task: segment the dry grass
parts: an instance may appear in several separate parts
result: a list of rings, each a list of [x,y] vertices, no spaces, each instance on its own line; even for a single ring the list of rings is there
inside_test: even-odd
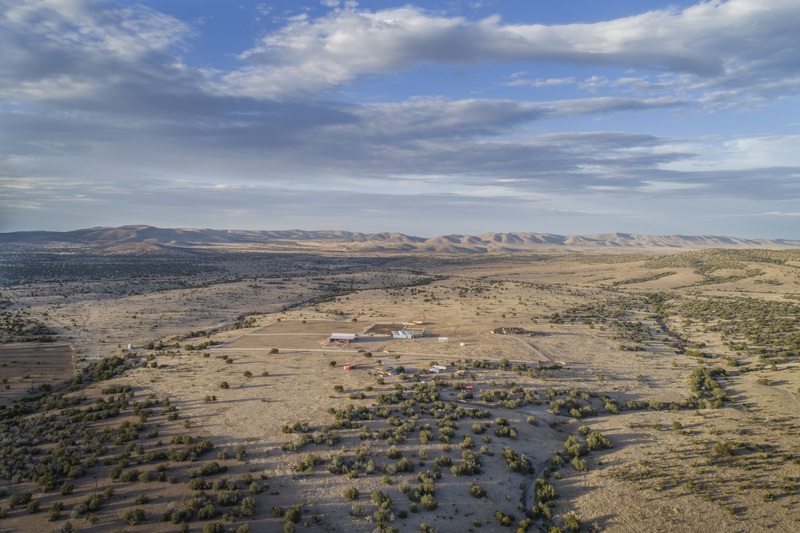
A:
[[[17,305],[28,305],[75,346],[80,367],[133,344],[141,357],[151,353],[141,347],[152,340],[180,346],[156,352],[149,363],[112,380],[146,394],[169,398],[182,417],[163,424],[163,433],[177,432],[188,419],[191,433],[210,436],[219,449],[247,445],[247,462],[231,462],[231,475],[263,475],[271,487],[257,497],[258,512],[252,530],[275,530],[282,521],[269,515],[271,507],[303,504],[311,530],[372,531],[375,527],[370,494],[378,489],[392,498],[393,526],[406,532],[424,521],[440,531],[469,530],[478,519],[486,530],[497,530],[496,511],[524,518],[518,507],[531,508],[533,476],[509,472],[501,456],[506,445],[527,456],[540,477],[569,436],[584,424],[610,438],[614,448],[589,454],[584,473],[567,464],[551,472],[550,481],[559,493],[552,523],[561,524],[568,511],[577,512],[584,529],[625,532],[657,530],[683,531],[790,530],[800,521],[800,447],[795,414],[800,410],[800,371],[795,357],[770,366],[751,353],[737,353],[716,333],[696,323],[685,327],[681,316],[669,315],[668,326],[694,343],[704,342],[707,360],[676,352],[639,295],[663,290],[683,299],[737,295],[782,302],[784,294],[800,294],[798,268],[792,264],[758,266],[764,274],[714,284],[687,266],[648,267],[646,256],[615,260],[595,256],[555,255],[531,261],[510,257],[413,262],[413,274],[399,261],[394,267],[344,269],[324,274],[287,273],[278,280],[257,275],[187,287],[122,287],[112,299],[88,282],[27,285],[2,290]],[[471,426],[485,421],[462,417],[449,446],[436,438],[421,444],[418,427],[406,440],[392,444],[384,438],[360,439],[361,429],[339,429],[340,440],[331,446],[308,444],[295,453],[281,448],[301,437],[282,428],[306,422],[312,435],[335,423],[329,409],[341,410],[351,404],[375,409],[378,395],[401,389],[408,399],[411,380],[379,375],[381,367],[402,365],[410,376],[435,364],[448,365],[439,391],[441,404],[489,411],[485,434],[473,433]],[[435,484],[438,509],[413,513],[400,484],[418,485],[416,474],[432,468],[437,458],[461,462],[460,444],[467,435],[494,455],[484,455],[481,474],[455,477],[447,466]],[[620,330],[609,321],[551,321],[551,315],[579,306],[617,300],[636,302],[625,310],[625,320],[640,324],[654,336],[639,343],[641,351],[621,350]],[[689,396],[688,377],[694,368],[720,366],[731,371],[718,381],[731,400],[720,408],[679,406]],[[178,485],[159,485],[148,505],[147,531],[175,530],[155,519],[186,492],[183,479]],[[364,335],[371,324],[423,322],[427,337],[407,341]],[[121,513],[145,487],[130,483],[94,529],[79,521],[81,531],[122,528]],[[352,478],[327,471],[335,455],[355,461],[360,452],[376,463],[376,472]],[[45,513],[29,515],[16,510],[0,522],[1,529],[46,530]],[[553,414],[547,391],[556,393],[551,399],[574,397],[598,414],[577,420],[565,409]],[[519,397],[512,389],[535,392],[541,401],[510,408],[480,396],[495,391]],[[395,462],[385,455],[392,447],[415,463],[414,473],[382,473]],[[342,348],[325,345],[331,332],[352,332],[364,336]],[[364,516],[350,516],[352,502],[341,495],[350,486],[358,486]],[[513,325],[536,332],[534,336],[491,335],[491,328]],[[516,439],[495,436],[499,416],[520,432]],[[472,383],[475,399],[460,403],[454,383]],[[418,415],[418,425],[431,424],[436,437],[439,408]],[[297,465],[310,452],[321,462],[309,473],[298,472]],[[627,402],[642,402],[613,415],[604,405],[603,396],[624,407]],[[365,423],[372,433],[394,428],[384,417]],[[468,495],[474,481],[488,492],[482,500]],[[189,352],[184,346],[210,340],[221,344]],[[743,269],[718,269],[713,275],[734,279]],[[422,271],[440,276],[427,284],[413,284]],[[245,329],[230,329],[244,313],[253,319]],[[728,442],[734,453],[717,453],[717,444]],[[722,357],[736,357],[740,367],[728,367]],[[397,404],[392,415],[410,421]],[[475,361],[493,362],[492,368],[477,367]],[[431,382],[433,374],[420,374],[418,380]]]

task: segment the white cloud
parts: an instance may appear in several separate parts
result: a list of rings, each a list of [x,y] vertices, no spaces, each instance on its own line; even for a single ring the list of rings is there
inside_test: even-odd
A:
[[[697,171],[742,171],[781,167],[799,169],[793,174],[786,177],[793,179],[800,179],[800,152],[798,148],[800,144],[800,135],[764,135],[752,137],[745,137],[723,140],[710,140],[695,143],[695,150],[702,155],[687,160],[671,162],[662,166],[666,169],[688,172]]]
[[[767,212],[762,214],[766,216],[783,217],[800,217],[800,212],[782,212],[774,211],[772,212]]]
[[[7,7],[3,13],[4,25],[23,27],[33,35],[48,37],[48,45],[72,49],[77,48],[91,59],[99,55],[107,56],[111,54],[115,60],[134,61],[154,52],[165,51],[184,40],[192,32],[186,24],[174,18],[141,5],[129,6],[114,4],[98,0],[63,0],[59,1],[31,0],[26,2],[4,2]]]
[[[187,24],[172,17],[140,5],[129,6],[98,0],[31,0],[20,2],[0,1],[0,46],[3,50],[2,72],[7,81],[0,92],[0,96],[20,101],[35,101],[51,99],[66,100],[99,92],[126,77],[126,71],[133,70],[146,77],[158,72],[180,71],[184,68],[176,53],[182,49],[193,32]]]
[[[5,1],[7,7],[0,20],[0,42],[4,51],[3,72],[17,83],[5,92],[5,96],[38,98],[53,94],[52,86],[57,83],[75,87],[114,83],[136,73],[146,78],[161,77],[164,83],[190,79],[193,87],[217,96],[239,96],[262,99],[296,99],[343,87],[365,76],[396,74],[419,64],[477,65],[489,62],[555,62],[633,68],[637,73],[613,79],[600,74],[587,77],[579,86],[591,92],[606,93],[617,90],[661,92],[663,96],[691,92],[698,101],[713,109],[793,95],[800,91],[800,76],[795,74],[800,57],[800,36],[793,21],[800,19],[800,3],[792,0],[738,0],[704,2],[682,10],[662,10],[591,24],[505,24],[496,16],[476,21],[433,14],[412,5],[375,11],[365,10],[350,2],[336,7],[323,16],[311,19],[306,11],[262,38],[255,46],[238,54],[248,64],[232,71],[195,70],[183,64],[180,54],[195,33],[188,24],[143,6],[122,5],[102,0],[30,0],[17,3]],[[577,83],[574,77],[526,77],[518,72],[507,85],[516,86],[549,87]],[[106,80],[100,73],[117,73]]]
[[[800,4],[793,0],[731,0],[704,2],[685,9],[652,11],[640,15],[590,24],[544,25],[502,24],[498,16],[474,22],[456,17],[437,16],[412,6],[374,11],[353,8],[336,10],[319,19],[299,21],[267,36],[256,46],[240,55],[251,65],[223,77],[217,90],[261,98],[275,98],[300,93],[315,93],[348,84],[362,76],[395,72],[419,63],[474,64],[487,61],[524,62],[551,61],[613,65],[660,72],[687,74],[697,90],[717,91],[718,97],[745,87],[756,93],[775,91],[795,93],[800,89],[800,79],[786,80],[785,73],[800,60],[800,38],[794,22],[800,18]],[[639,76],[636,84],[647,85],[648,81]]]
[[[524,79],[516,76],[513,81],[505,83],[504,85],[509,87],[530,86],[538,88],[560,86],[574,84],[577,80],[573,77],[550,78]]]
[[[684,191],[709,188],[709,184],[701,183],[671,182],[669,181],[645,181],[638,189],[639,191],[649,193],[659,193],[679,191]]]

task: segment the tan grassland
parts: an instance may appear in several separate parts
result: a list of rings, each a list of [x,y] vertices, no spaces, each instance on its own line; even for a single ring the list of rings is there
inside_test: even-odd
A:
[[[187,529],[198,532],[216,520],[229,532],[245,525],[252,531],[372,531],[377,529],[455,531],[569,531],[577,517],[580,531],[637,532],[797,531],[800,517],[800,261],[798,252],[707,251],[669,254],[410,255],[374,254],[375,263],[333,250],[307,250],[274,266],[265,253],[217,247],[215,270],[147,276],[118,274],[89,279],[30,279],[0,287],[10,309],[24,309],[55,332],[55,344],[11,343],[0,348],[0,403],[8,414],[13,404],[46,383],[54,387],[106,356],[129,356],[135,368],[67,395],[87,397],[79,406],[89,406],[109,385],[130,386],[137,402],[149,398],[175,407],[176,417],[155,407],[140,432],[142,451],[129,451],[126,468],[155,471],[157,463],[140,460],[147,450],[166,450],[175,434],[213,442],[215,450],[191,463],[164,461],[173,481],[115,481],[108,473],[126,447],[112,447],[83,476],[68,480],[76,487],[69,495],[43,490],[34,478],[2,478],[0,531],[51,531],[70,523],[78,531],[179,531],[170,514],[190,500],[192,471],[215,459],[228,470],[209,479],[230,479],[256,504],[254,516],[232,516],[223,504],[214,519],[191,518]],[[334,441],[324,442],[336,419],[330,412],[348,407],[388,408],[390,418],[375,415],[360,428],[337,427]],[[441,402],[415,415],[400,403],[380,404],[380,398],[399,391],[407,401],[420,383],[433,384]],[[434,480],[436,508],[429,510],[403,493],[404,485],[419,488],[418,474],[437,469],[442,476]],[[536,503],[536,478],[545,479],[558,493],[549,516],[531,516],[530,525],[521,521]],[[690,388],[690,375],[698,369],[721,369],[713,379],[727,398],[719,402]],[[571,435],[584,444],[588,431],[602,433],[613,447],[590,451],[573,462],[564,445]],[[402,341],[366,333],[373,324],[405,324],[423,336]],[[114,494],[93,516],[72,512],[89,496],[112,486]],[[437,423],[457,411],[486,411],[488,418],[460,417],[448,444]],[[532,473],[511,472],[502,455],[507,446],[530,460]],[[480,457],[480,470],[461,476],[451,471],[467,449]],[[59,442],[40,434],[27,461],[37,465]],[[28,491],[42,504],[36,512],[9,505],[12,494]],[[271,511],[302,505],[300,521],[292,526]],[[96,424],[95,433],[138,418],[130,413]],[[331,333],[358,333],[356,341],[340,346],[327,342]],[[392,499],[384,516],[371,496],[376,490]],[[501,417],[518,432],[515,438],[496,435]],[[784,316],[758,314],[761,304],[782,306]],[[5,442],[15,439],[13,420],[1,421]],[[409,458],[414,472],[394,472],[398,457]],[[126,510],[143,509],[143,523],[126,522]],[[392,438],[398,424],[415,422],[404,438]],[[330,471],[340,458],[358,475]],[[302,444],[302,424],[322,442]],[[519,327],[526,334],[492,334],[496,327]],[[60,500],[65,510],[51,522],[48,511]],[[748,311],[735,330],[720,328]],[[656,294],[668,297],[668,307],[660,314]],[[420,429],[430,424],[432,438],[423,443]],[[469,494],[473,483],[486,490],[481,498]],[[246,458],[233,458],[236,445],[246,447]],[[352,486],[360,493],[352,502],[343,495]],[[265,490],[248,492],[250,476]],[[502,525],[498,515],[515,515],[510,526]],[[713,302],[704,312],[691,307],[696,302]],[[434,364],[448,367],[442,374],[429,373]],[[516,402],[528,391],[536,401]],[[385,372],[401,365],[406,374]],[[63,408],[47,412],[58,420]],[[745,331],[761,319],[760,330]],[[559,452],[565,464],[553,464]]]

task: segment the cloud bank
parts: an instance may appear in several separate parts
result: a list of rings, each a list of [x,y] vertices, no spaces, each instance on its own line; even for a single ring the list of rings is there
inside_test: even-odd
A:
[[[0,156],[0,231],[141,222],[165,225],[268,228],[305,227],[433,233],[528,230],[556,232],[729,233],[758,237],[797,237],[792,215],[800,198],[796,127],[774,119],[797,109],[800,55],[800,3],[783,0],[738,0],[703,2],[680,9],[651,11],[589,24],[506,24],[500,15],[474,20],[408,5],[375,11],[333,2],[322,17],[288,17],[246,49],[230,51],[239,61],[233,68],[194,64],[186,58],[204,35],[202,26],[148,7],[98,0],[0,1],[2,147]],[[479,81],[471,98],[453,97],[448,91],[416,93],[415,75],[466,70]],[[330,199],[348,199],[350,213],[326,206]]]

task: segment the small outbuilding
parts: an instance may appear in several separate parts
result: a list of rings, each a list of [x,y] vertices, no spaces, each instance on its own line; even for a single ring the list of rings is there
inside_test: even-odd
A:
[[[332,333],[329,338],[329,344],[344,345],[357,339],[357,334],[353,333]]]

